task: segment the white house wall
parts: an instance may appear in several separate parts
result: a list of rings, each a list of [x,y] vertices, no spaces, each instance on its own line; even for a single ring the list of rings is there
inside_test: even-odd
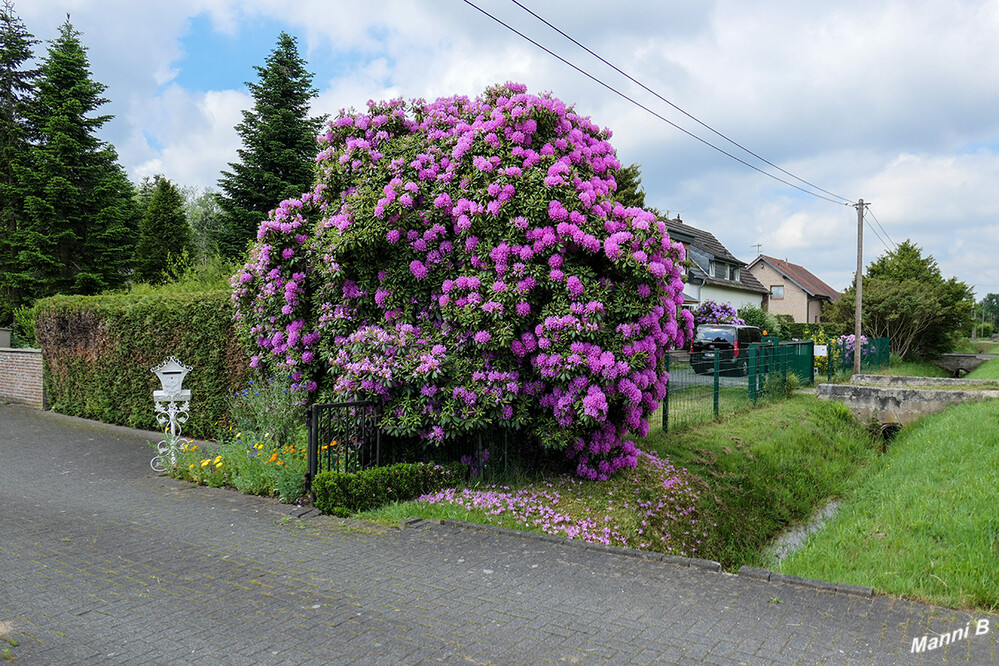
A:
[[[763,294],[732,289],[711,285],[704,285],[700,291],[700,302],[702,303],[709,299],[719,303],[729,303],[737,309],[749,305],[760,308],[762,306]]]

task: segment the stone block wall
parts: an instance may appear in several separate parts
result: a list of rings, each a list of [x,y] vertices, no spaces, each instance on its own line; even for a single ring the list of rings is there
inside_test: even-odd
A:
[[[0,401],[23,404],[39,409],[46,409],[44,390],[42,352],[38,349],[0,348]]]

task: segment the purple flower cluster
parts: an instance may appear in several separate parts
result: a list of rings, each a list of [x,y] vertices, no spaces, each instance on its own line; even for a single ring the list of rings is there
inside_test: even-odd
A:
[[[744,325],[745,321],[739,317],[735,307],[728,303],[718,303],[712,300],[706,300],[693,310],[693,317],[695,326],[706,324],[727,324]]]
[[[517,526],[588,542],[646,549],[686,556],[695,555],[706,532],[698,528],[695,510],[698,494],[687,473],[651,453],[639,453],[636,469],[608,490],[608,501],[595,512],[588,504],[588,494],[579,480],[561,476],[541,487],[517,490],[494,486],[481,489],[449,489],[420,497],[418,501],[434,504],[445,503],[484,512],[489,522]],[[467,456],[461,461],[477,470],[475,457]],[[483,452],[483,462],[489,457]]]
[[[606,132],[551,95],[531,96],[521,84],[490,87],[482,97],[371,103],[367,113],[344,113],[329,123],[317,161],[318,183],[314,191],[263,225],[247,282],[234,279],[240,322],[265,352],[280,331],[285,364],[305,365],[305,351],[317,376],[328,366],[324,381],[334,394],[381,398],[387,406],[383,427],[401,434],[420,434],[436,442],[498,423],[523,430],[526,440],[566,451],[586,478],[605,479],[619,469],[636,466],[637,452],[627,435],[645,433],[648,418],[666,392],[665,353],[689,339],[693,322],[681,311],[683,246],[670,240],[663,222],[650,212],[615,203],[617,159]],[[291,347],[286,327],[297,320],[301,331]],[[297,285],[290,301],[283,296],[289,280]],[[284,229],[292,212],[299,227]]]

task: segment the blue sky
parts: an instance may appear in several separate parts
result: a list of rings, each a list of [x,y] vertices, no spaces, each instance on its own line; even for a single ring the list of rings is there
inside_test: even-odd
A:
[[[891,240],[884,243],[868,231],[864,258],[869,261],[909,237],[937,259],[943,272],[975,285],[978,295],[999,291],[999,113],[999,3],[967,0],[807,3],[784,0],[678,0],[668,3],[624,2],[613,7],[590,0],[522,0],[524,4],[692,114],[790,172],[853,201],[864,197]],[[648,202],[716,235],[739,258],[751,262],[759,242],[764,253],[802,264],[838,289],[850,283],[855,263],[855,211],[793,190],[734,162],[628,103],[511,33],[460,0],[304,0],[291,4],[268,0],[175,0],[169,3],[102,0],[18,0],[14,8],[37,38],[51,39],[68,11],[89,50],[94,78],[108,85],[108,111],[117,117],[103,129],[133,181],[160,172],[182,186],[213,187],[240,145],[233,127],[252,103],[245,88],[283,31],[296,36],[320,92],[313,110],[334,116],[343,107],[363,108],[368,99],[477,95],[489,84],[510,80],[524,82],[532,92],[551,91],[612,131],[621,162],[641,164]],[[719,145],[724,142],[593,59],[506,0],[472,1],[690,131]]]

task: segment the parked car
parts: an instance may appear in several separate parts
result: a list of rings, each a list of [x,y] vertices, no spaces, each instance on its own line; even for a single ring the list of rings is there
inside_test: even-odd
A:
[[[712,374],[714,370],[714,359],[718,357],[720,374],[744,376],[748,374],[748,361],[747,344],[762,342],[762,330],[754,326],[725,324],[705,324],[697,327],[690,349],[690,362],[694,371],[699,374]]]

